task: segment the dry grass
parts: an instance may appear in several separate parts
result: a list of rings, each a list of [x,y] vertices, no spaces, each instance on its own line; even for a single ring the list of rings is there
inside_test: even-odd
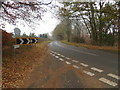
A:
[[[30,47],[25,48],[27,47],[25,47],[18,49],[17,48],[14,52],[14,58],[4,58],[7,59],[3,62],[2,73],[2,87],[5,88],[19,88],[20,85],[24,83],[23,80],[29,78],[30,71],[31,73],[33,69],[34,69],[38,62],[41,62],[42,63],[47,54],[47,43],[49,43],[49,41],[44,41],[46,42],[39,43]]]
[[[117,52],[118,52],[118,49],[120,52],[120,48],[119,50],[118,47],[104,46],[97,46],[88,44],[74,43],[65,41],[61,41],[66,44],[71,45],[78,47],[83,47],[91,49],[95,49],[108,51]]]

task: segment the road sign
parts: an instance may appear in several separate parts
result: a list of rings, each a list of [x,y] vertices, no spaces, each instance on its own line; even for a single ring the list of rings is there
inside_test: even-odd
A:
[[[31,38],[31,43],[38,43],[38,39],[36,38]]]
[[[31,44],[38,43],[38,38],[26,37],[17,37],[16,40],[16,44],[19,45],[27,45]]]
[[[20,37],[21,30],[19,28],[15,28],[14,31],[15,37]]]
[[[32,43],[31,42],[29,38],[28,38],[16,38],[16,44],[24,45]]]

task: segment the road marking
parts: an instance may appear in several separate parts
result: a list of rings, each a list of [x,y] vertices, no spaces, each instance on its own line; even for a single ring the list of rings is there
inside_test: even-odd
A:
[[[78,61],[74,60],[72,60],[73,62],[78,63]]]
[[[83,66],[86,67],[88,67],[88,65],[83,63],[79,63]]]
[[[60,58],[57,56],[55,56],[55,58]]]
[[[53,52],[51,55],[55,56],[54,55]]]
[[[63,55],[61,55],[61,57],[66,57]]]
[[[83,70],[84,73],[90,76],[94,76],[95,74],[94,73]]]
[[[51,54],[54,55],[56,54]]]
[[[120,77],[114,74],[111,73],[107,74],[107,75],[118,80],[120,79]]]
[[[53,54],[51,53],[50,53],[51,55]]]
[[[53,53],[52,56],[55,56]]]
[[[66,59],[70,60],[69,59],[71,58],[66,57]]]
[[[55,52],[53,51],[49,51],[53,53]]]
[[[73,65],[73,67],[79,69],[79,67],[75,65]]]
[[[53,52],[56,54],[57,54],[57,52]]]
[[[118,84],[114,82],[102,77],[103,78],[99,78],[100,82],[101,81],[114,87],[118,85]]]
[[[71,63],[66,61],[66,64],[71,64]]]
[[[91,69],[98,72],[103,72],[103,70],[93,67]]]
[[[57,55],[62,55],[58,53]]]
[[[59,58],[59,60],[64,61],[62,58]]]

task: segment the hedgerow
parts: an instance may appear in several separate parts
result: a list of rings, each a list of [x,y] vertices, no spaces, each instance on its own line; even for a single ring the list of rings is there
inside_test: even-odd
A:
[[[2,53],[3,57],[11,56],[12,55],[13,47],[15,41],[13,37],[12,39],[12,35],[14,34],[6,32],[5,30],[0,29],[1,30],[2,30]]]

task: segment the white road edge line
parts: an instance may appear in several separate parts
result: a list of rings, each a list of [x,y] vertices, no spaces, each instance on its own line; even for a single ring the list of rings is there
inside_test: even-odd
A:
[[[90,76],[94,76],[95,74],[94,73],[83,70],[84,73]]]
[[[66,59],[70,60],[69,59],[71,58],[66,57]]]
[[[79,69],[79,67],[75,65],[73,65],[73,67]]]
[[[73,62],[78,63],[78,61],[74,60],[72,60]]]
[[[49,51],[53,53],[55,52],[53,51]]]
[[[98,79],[101,81],[114,87],[118,85],[118,84],[105,78],[103,77]]]
[[[55,56],[55,58],[60,58],[57,56]]]
[[[66,61],[66,64],[71,64],[71,63]]]
[[[50,53],[51,55],[53,54],[51,53]]]
[[[66,57],[63,55],[61,55],[61,57]]]
[[[114,74],[111,73],[107,74],[107,75],[118,80],[120,79],[120,77]]]
[[[83,66],[86,67],[88,67],[88,65],[83,63],[79,63]]]
[[[57,54],[57,52],[54,52],[54,54]]]
[[[93,67],[91,69],[98,72],[103,72],[103,70]]]
[[[62,58],[59,58],[59,60],[64,61]]]
[[[58,53],[57,55],[62,55]]]

